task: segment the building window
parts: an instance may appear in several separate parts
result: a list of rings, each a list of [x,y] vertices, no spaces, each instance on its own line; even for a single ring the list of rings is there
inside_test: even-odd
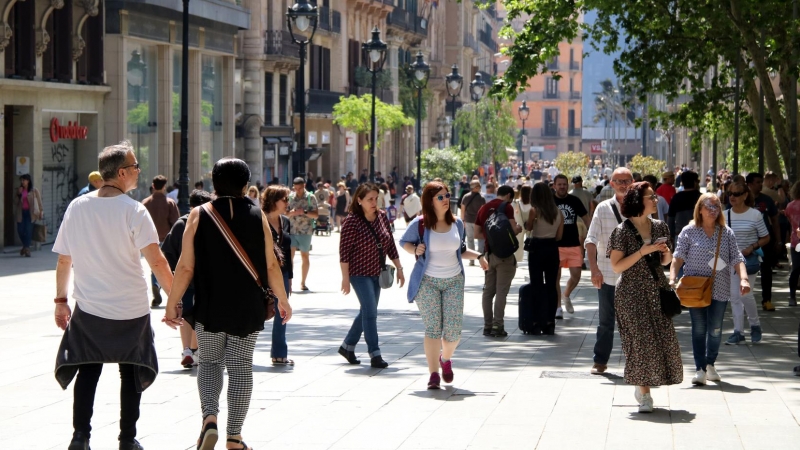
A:
[[[98,2],[99,13],[97,16],[87,18],[81,29],[81,36],[86,46],[76,64],[76,76],[78,83],[97,85],[103,84],[103,49],[104,21],[103,2]]]
[[[570,109],[569,111],[568,109],[568,128],[570,132],[570,135],[574,135],[575,125],[575,111],[574,109]]]
[[[330,49],[315,45],[311,45],[310,60],[310,89],[324,90],[329,91],[330,89],[330,74],[331,70],[330,63]]]
[[[355,81],[356,77],[356,68],[360,66],[361,48],[361,43],[351,39],[348,44],[348,75],[350,82],[350,94],[357,94],[357,86]]]
[[[200,157],[201,175],[205,186],[210,186],[209,190],[213,189],[211,173],[214,163],[223,157],[222,125],[224,120],[222,102],[222,57],[202,55],[201,84],[201,124]]]
[[[552,137],[558,137],[558,109],[544,109],[544,123],[543,136]]]
[[[574,151],[574,144],[568,144],[568,151]]]
[[[574,80],[571,78],[570,77],[569,84],[569,91],[571,94],[574,90]]]
[[[265,86],[264,91],[265,95],[264,100],[264,116],[266,125],[271,125],[274,123],[273,120],[274,115],[273,108],[273,83],[274,75],[271,73],[265,73]]]
[[[281,74],[279,78],[279,125],[287,125],[288,108],[288,103],[287,99],[288,95],[288,75]]]
[[[22,1],[14,4],[9,15],[8,21],[12,29],[11,41],[4,51],[5,63],[5,76],[12,78],[20,78],[33,79],[35,75],[35,63],[36,59],[34,51],[35,43],[35,2]]]
[[[127,114],[126,139],[132,143],[141,172],[134,198],[141,200],[149,195],[149,187],[153,177],[159,174],[158,166],[157,99],[158,50],[156,46],[143,45],[130,40],[124,40],[124,51],[127,91]],[[179,103],[179,95],[173,93],[173,110],[177,112],[181,108],[174,108],[175,103]],[[180,88],[180,64],[177,68],[177,83]],[[178,124],[179,114],[177,118],[173,114],[173,120]],[[176,58],[180,61],[180,55]]]
[[[551,99],[555,99],[559,98],[558,84],[558,80],[551,77],[546,78],[546,85],[545,98]]]
[[[71,47],[72,41],[72,1],[66,0],[62,8],[53,10],[45,26],[45,29],[51,38],[51,40],[42,56],[42,78],[46,81],[53,81],[69,83],[72,78],[72,51]]]

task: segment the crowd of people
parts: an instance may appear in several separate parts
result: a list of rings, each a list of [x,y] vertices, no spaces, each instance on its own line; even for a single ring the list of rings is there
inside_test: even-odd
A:
[[[99,157],[99,181],[69,205],[52,251],[58,253],[55,323],[65,331],[56,363],[56,378],[64,389],[75,379],[71,450],[89,449],[94,394],[104,361],[118,363],[121,380],[120,449],[143,449],[135,438],[142,392],[153,383],[159,373],[149,309],[162,304],[161,290],[167,294],[163,323],[180,331],[183,367],[196,367],[201,416],[197,449],[211,450],[221,437],[217,424],[224,369],[228,369],[226,448],[249,449],[241,434],[253,388],[253,356],[256,340],[272,317],[272,365],[295,365],[288,352],[287,325],[293,314],[288,295],[294,291],[294,256],[300,251],[300,291],[307,291],[312,237],[320,222],[338,230],[342,295],[354,293],[361,307],[337,352],[350,364],[360,364],[356,348],[363,334],[372,368],[389,367],[381,354],[377,316],[381,290],[407,284],[407,299],[420,310],[423,346],[429,371],[428,390],[455,381],[453,360],[463,329],[466,260],[483,268],[483,334],[490,338],[507,337],[506,304],[517,268],[527,258],[529,283],[520,289],[519,330],[532,335],[553,335],[564,312],[574,314],[571,296],[587,268],[598,296],[599,317],[591,374],[605,373],[614,347],[614,327],[618,326],[625,361],[625,382],[633,386],[639,412],[653,412],[652,387],[683,382],[681,353],[671,313],[664,309],[664,293],[679,287],[683,277],[708,279],[708,302],[690,308],[695,386],[722,379],[715,367],[722,339],[723,316],[730,302],[735,326],[725,344],[745,342],[744,315],[749,319],[751,342],[763,340],[752,286],[760,272],[763,311],[773,311],[772,271],[790,238],[792,269],[789,305],[796,305],[795,290],[800,273],[800,182],[784,192],[770,177],[752,172],[745,177],[721,175],[721,191],[701,193],[698,173],[688,170],[641,177],[626,168],[592,170],[608,181],[590,193],[580,176],[569,178],[549,165],[537,181],[538,162],[531,165],[530,180],[510,166],[501,168],[499,182],[481,168],[452,187],[436,178],[423,186],[419,195],[410,176],[398,188],[396,171],[371,183],[364,172],[358,181],[350,172],[333,189],[330,182],[297,177],[290,188],[276,183],[250,186],[251,172],[244,160],[223,158],[212,167],[213,194],[197,184],[190,196],[191,211],[181,217],[165,176],[152,179],[152,194],[140,203],[125,194],[138,186],[139,164],[129,142],[106,147]],[[23,223],[41,215],[40,199],[27,177],[18,194]],[[416,257],[407,279],[398,250]],[[398,241],[394,239],[394,223],[402,214],[406,227]],[[151,268],[151,301],[139,254]],[[71,277],[73,282],[74,311],[66,298]],[[561,272],[566,267],[570,275],[562,291]],[[781,189],[775,202],[768,191]],[[779,216],[790,223],[782,229]]]

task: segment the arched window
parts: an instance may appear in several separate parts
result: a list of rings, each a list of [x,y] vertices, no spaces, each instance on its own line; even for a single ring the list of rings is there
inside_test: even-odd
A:
[[[12,36],[9,44],[5,49],[5,76],[11,78],[20,78],[33,79],[35,75],[35,2],[32,0],[16,1],[9,15],[8,21],[12,31]]]
[[[77,61],[77,81],[81,84],[87,84],[98,85],[103,84],[103,38],[104,34],[103,25],[103,19],[104,15],[103,6],[103,2],[98,2],[99,13],[93,17],[87,17],[81,29],[81,36],[85,45],[82,53]]]
[[[42,79],[46,81],[53,81],[69,83],[72,78],[72,9],[72,0],[65,0],[64,5],[61,9],[54,9],[44,26],[50,38],[50,41],[42,56]]]

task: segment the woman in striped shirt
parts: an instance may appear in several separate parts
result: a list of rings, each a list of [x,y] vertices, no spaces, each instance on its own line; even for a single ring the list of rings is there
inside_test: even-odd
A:
[[[758,269],[756,252],[760,247],[768,244],[770,237],[762,215],[757,209],[751,208],[754,204],[754,197],[752,193],[743,181],[739,180],[730,184],[727,189],[728,199],[732,207],[725,212],[725,218],[729,227],[733,230],[738,247],[746,261],[750,260],[754,262],[748,269],[749,285],[753,286]],[[731,303],[734,325],[734,333],[726,340],[727,345],[738,344],[746,340],[743,333],[744,319],[745,310],[751,327],[751,339],[753,343],[760,342],[762,335],[762,331],[759,320],[755,299],[752,291],[741,296],[739,287],[740,281],[739,276],[733,268],[730,281],[731,285]]]

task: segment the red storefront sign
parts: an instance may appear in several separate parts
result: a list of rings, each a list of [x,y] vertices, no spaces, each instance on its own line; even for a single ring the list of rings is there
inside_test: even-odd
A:
[[[57,118],[53,118],[50,123],[50,127],[49,129],[51,142],[56,143],[60,139],[87,139],[88,131],[88,127],[84,126],[80,126],[77,122],[73,124],[70,120],[66,126],[62,126],[59,122]]]

